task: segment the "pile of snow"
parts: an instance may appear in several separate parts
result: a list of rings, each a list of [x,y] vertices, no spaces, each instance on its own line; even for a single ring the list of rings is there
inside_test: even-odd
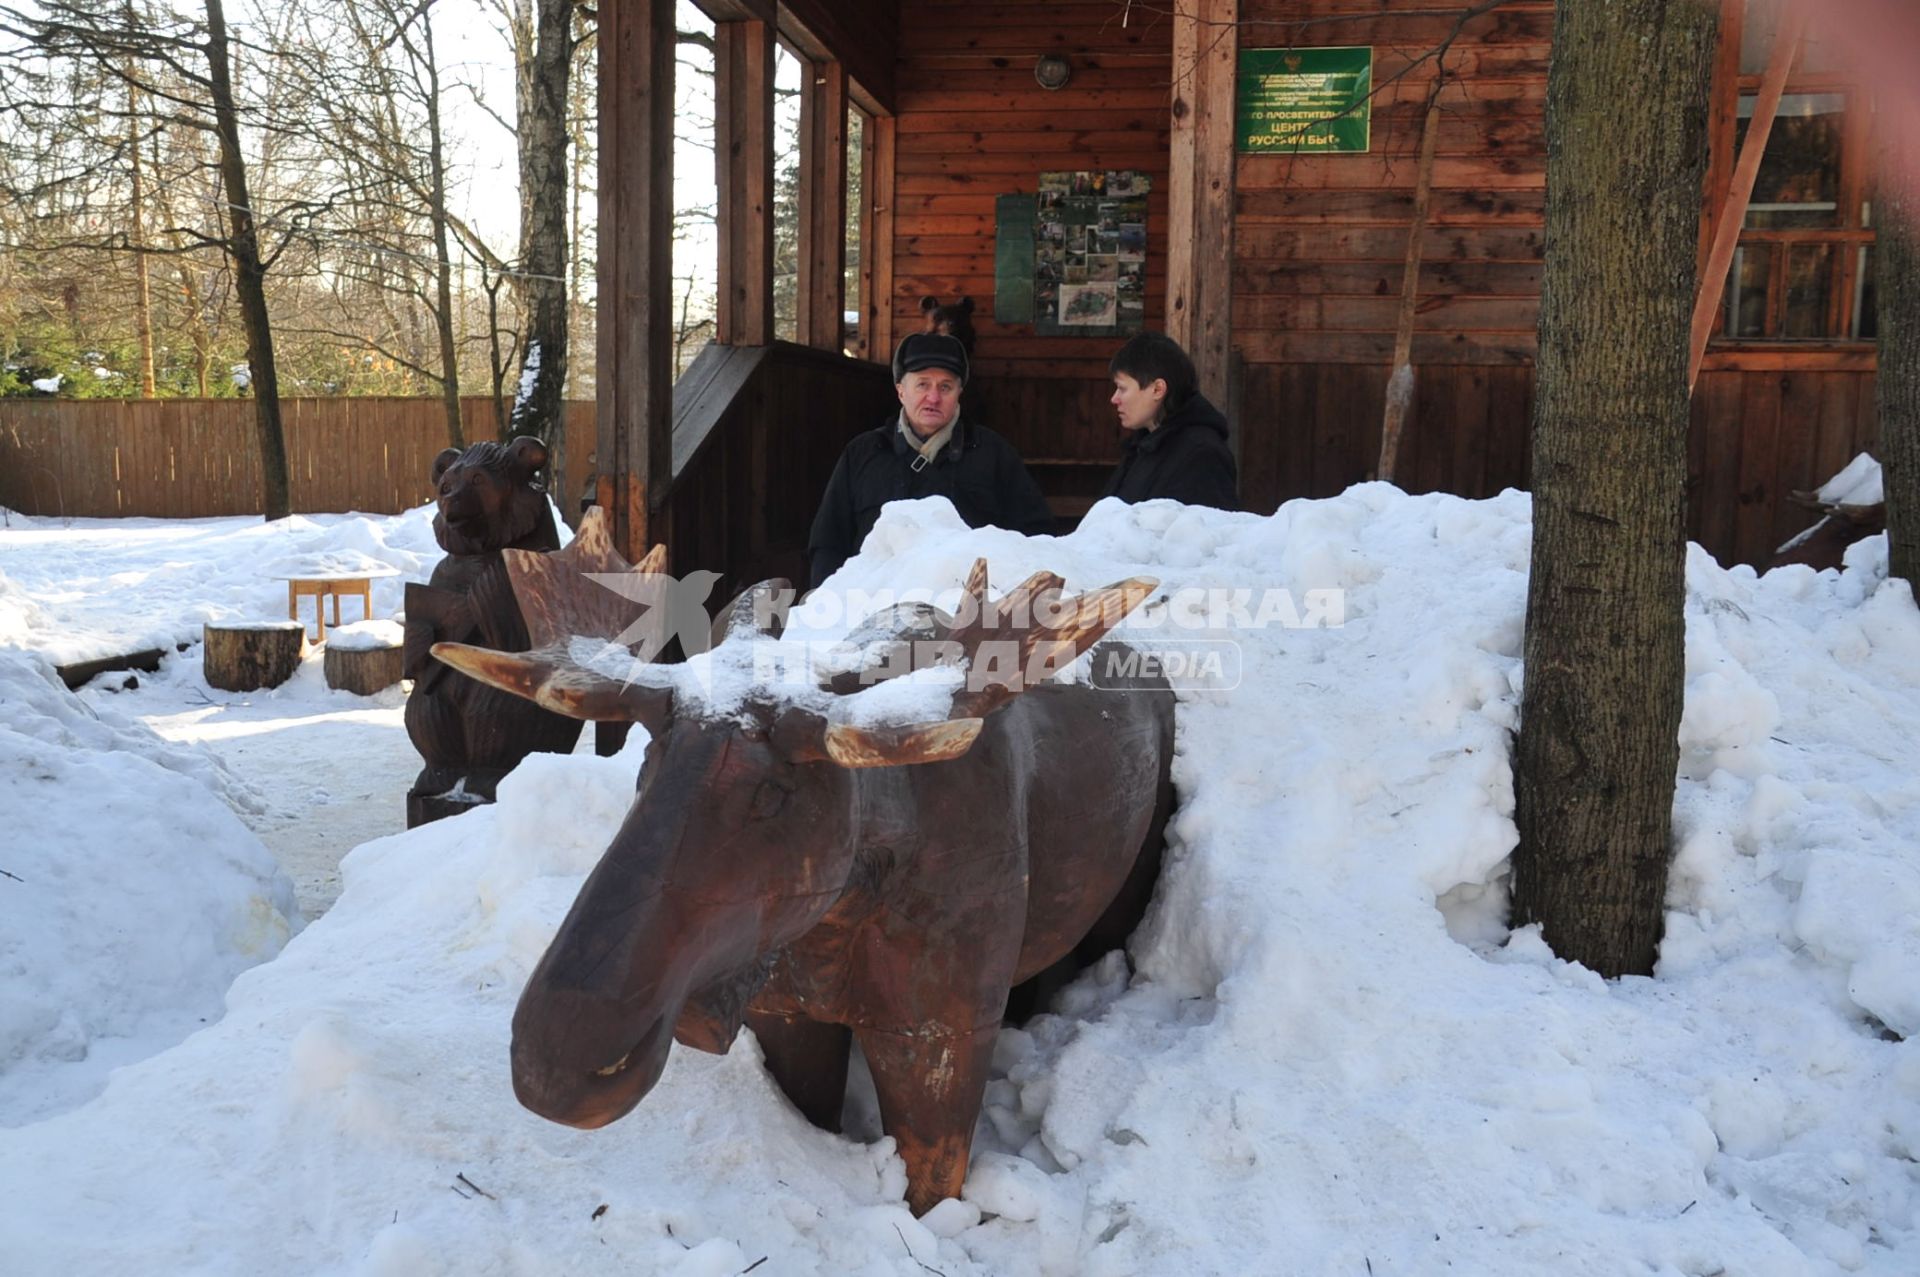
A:
[[[1605,982],[1503,924],[1530,514],[1523,494],[1476,502],[1364,484],[1333,500],[1289,503],[1271,518],[1104,502],[1066,539],[964,529],[945,502],[894,504],[833,586],[954,588],[982,555],[1000,591],[1044,567],[1078,591],[1141,574],[1175,587],[1344,592],[1344,627],[1189,631],[1241,645],[1242,683],[1181,696],[1169,865],[1128,969],[1113,958],[1069,989],[1050,1014],[1001,1035],[965,1196],[915,1221],[900,1203],[905,1176],[862,1096],[846,1138],[810,1128],[771,1085],[747,1036],[724,1058],[676,1050],[658,1087],[632,1116],[598,1133],[554,1127],[516,1107],[507,1074],[508,1023],[518,991],[630,803],[641,732],[620,758],[534,756],[501,786],[499,804],[356,849],[336,908],[232,989],[225,1020],[117,1076],[91,1105],[0,1136],[0,1252],[25,1271],[505,1273],[1100,1275],[1221,1273],[1769,1274],[1920,1272],[1920,809],[1920,617],[1904,584],[1886,581],[1884,537],[1853,547],[1845,572],[1723,570],[1697,551],[1688,563],[1687,701],[1667,937],[1657,978]],[[859,616],[829,624],[819,596],[795,615],[795,635],[843,640]]]
[[[326,641],[329,648],[338,651],[362,651],[388,648],[401,645],[404,640],[404,628],[400,623],[391,620],[375,619],[329,628]]]
[[[0,650],[0,808],[7,826],[0,875],[0,1127],[31,1121],[80,1104],[100,1091],[111,1068],[161,1052],[221,1015],[224,991],[241,970],[274,956],[299,924],[290,882],[231,808],[258,809],[261,801],[210,755],[167,745],[144,726],[110,712],[92,710],[62,684],[44,659]]]

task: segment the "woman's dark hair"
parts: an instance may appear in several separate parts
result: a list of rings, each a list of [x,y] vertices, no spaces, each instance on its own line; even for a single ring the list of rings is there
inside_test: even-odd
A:
[[[1167,385],[1166,411],[1179,409],[1197,393],[1197,374],[1192,360],[1177,342],[1161,332],[1143,331],[1130,338],[1113,356],[1109,366],[1109,376],[1125,373],[1140,385],[1147,386],[1157,379],[1164,379]]]

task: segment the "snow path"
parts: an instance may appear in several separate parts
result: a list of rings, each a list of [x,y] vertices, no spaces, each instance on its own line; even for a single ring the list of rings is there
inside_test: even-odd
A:
[[[326,913],[341,892],[339,862],[354,846],[405,829],[405,794],[419,763],[402,723],[404,701],[397,688],[374,698],[340,697],[359,706],[321,709],[290,718],[285,709],[236,696],[214,705],[170,704],[172,687],[160,687],[149,698],[136,691],[121,697],[154,731],[169,741],[205,745],[268,801],[267,811],[238,813],[294,880],[299,907],[310,920]]]

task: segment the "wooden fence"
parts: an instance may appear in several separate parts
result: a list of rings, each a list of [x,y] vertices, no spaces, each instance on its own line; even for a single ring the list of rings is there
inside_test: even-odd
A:
[[[0,400],[0,505],[30,515],[82,517],[202,517],[261,513],[262,493],[253,401],[241,399],[90,400]],[[449,443],[443,406],[436,398],[367,397],[282,400],[292,506],[298,512],[396,513],[429,500],[431,460]],[[588,400],[567,405],[568,484],[578,494],[595,444],[594,405]],[[463,429],[469,442],[497,437],[492,399],[475,397],[462,400]]]

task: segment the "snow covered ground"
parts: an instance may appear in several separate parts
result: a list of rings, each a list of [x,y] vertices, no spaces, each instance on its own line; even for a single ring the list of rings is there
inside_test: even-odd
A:
[[[596,1133],[548,1125],[516,1107],[505,1070],[509,1015],[523,981],[631,799],[639,741],[618,759],[537,757],[502,785],[499,805],[357,848],[335,907],[233,983],[222,1020],[114,1075],[97,1099],[0,1135],[0,1251],[9,1272],[881,1274],[1783,1274],[1920,1273],[1920,768],[1920,618],[1904,585],[1886,583],[1884,537],[1854,547],[1844,573],[1724,571],[1696,551],[1688,568],[1688,694],[1667,939],[1657,977],[1606,983],[1502,925],[1529,509],[1519,493],[1475,503],[1369,485],[1264,517],[1104,504],[1066,539],[963,530],[943,502],[893,506],[837,584],[954,586],[983,554],[999,589],[1048,567],[1077,590],[1144,573],[1175,587],[1344,591],[1344,627],[1208,631],[1241,646],[1241,686],[1182,697],[1170,865],[1132,958],[1090,972],[1044,1017],[1002,1035],[965,1197],[916,1222],[901,1204],[904,1175],[863,1099],[847,1138],[814,1131],[784,1102],[745,1039],[725,1058],[675,1051],[661,1084],[629,1119]],[[271,540],[254,532],[102,526],[0,532],[0,635],[99,622],[121,640],[197,625],[191,585]],[[119,553],[178,556],[180,589],[156,585],[125,619],[61,596],[69,577],[161,572],[115,564]],[[342,520],[317,532],[361,553],[426,553],[391,521]],[[125,977],[109,952],[41,1000],[78,999]],[[123,927],[181,908],[159,889],[114,897]],[[102,710],[174,705],[165,675]],[[271,616],[285,605],[268,590],[233,602]],[[0,937],[15,918],[0,878]],[[80,840],[51,828],[50,854]],[[322,704],[296,687],[285,709]]]

